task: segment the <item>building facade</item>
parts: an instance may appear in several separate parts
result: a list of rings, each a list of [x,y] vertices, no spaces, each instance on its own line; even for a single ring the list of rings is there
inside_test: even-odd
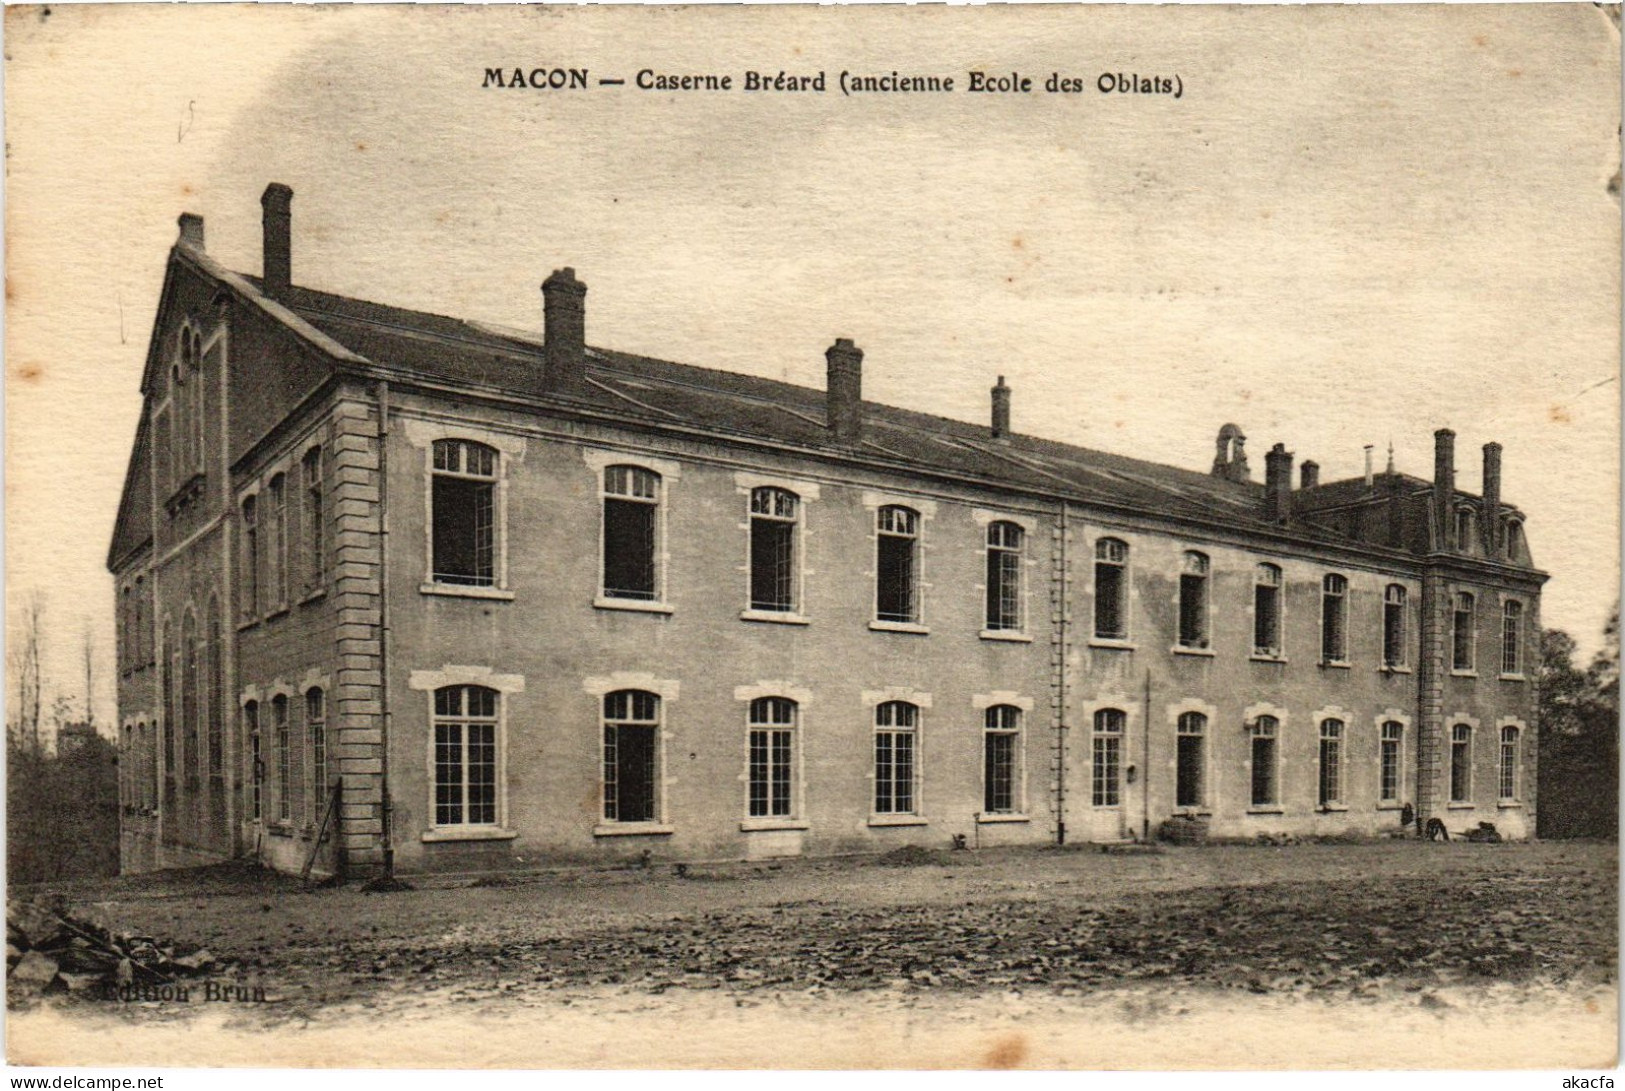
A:
[[[201,218],[181,217],[143,377],[144,403],[109,559],[118,598],[123,866],[135,871],[250,856],[285,870],[468,871],[619,857],[730,858],[882,851],[900,847],[1144,839],[1175,814],[1205,816],[1214,835],[1379,833],[1399,827],[1404,807],[1458,830],[1488,821],[1515,838],[1533,833],[1539,588],[1518,510],[1500,499],[1500,446],[1485,445],[1483,496],[1454,488],[1454,435],[1439,431],[1431,480],[1387,471],[1326,484],[1277,443],[1255,483],[1239,428],[1223,427],[1210,473],[1183,470],[1014,434],[1003,378],[992,389],[989,423],[976,426],[863,401],[860,349],[836,339],[824,391],[587,347],[584,285],[566,268],[545,281],[542,337],[334,296],[292,283],[290,189],[265,190],[263,275],[227,272],[207,254]]]

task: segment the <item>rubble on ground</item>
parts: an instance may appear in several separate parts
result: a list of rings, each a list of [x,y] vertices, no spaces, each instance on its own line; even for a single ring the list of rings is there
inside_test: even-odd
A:
[[[211,952],[132,933],[114,933],[92,921],[71,915],[64,906],[44,900],[10,899],[7,906],[7,996],[10,1003],[52,992],[82,993],[93,991],[104,992],[122,987],[173,983],[181,978],[196,977],[219,967]]]

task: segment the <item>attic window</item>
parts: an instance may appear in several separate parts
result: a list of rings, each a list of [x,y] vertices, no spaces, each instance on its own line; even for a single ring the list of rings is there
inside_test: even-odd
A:
[[[1467,507],[1461,507],[1456,510],[1455,527],[1455,539],[1457,549],[1463,552],[1472,552],[1474,536],[1474,513],[1472,509]]]

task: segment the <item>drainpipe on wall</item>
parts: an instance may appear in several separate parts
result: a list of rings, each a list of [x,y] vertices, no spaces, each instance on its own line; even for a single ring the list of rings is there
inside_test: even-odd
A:
[[[1144,709],[1142,731],[1142,763],[1140,776],[1142,800],[1142,839],[1149,843],[1149,823],[1150,803],[1149,799],[1150,777],[1150,739],[1152,718],[1151,697],[1151,675],[1148,667],[1145,672],[1144,695]]]
[[[1066,752],[1068,709],[1066,695],[1066,683],[1068,667],[1068,635],[1067,622],[1070,603],[1068,548],[1069,529],[1068,504],[1063,499],[1060,520],[1060,597],[1057,621],[1059,644],[1059,668],[1057,676],[1057,773],[1056,777],[1057,845],[1066,844],[1066,777],[1067,773]]]
[[[389,575],[388,462],[387,446],[389,403],[389,383],[381,381],[378,390],[379,489],[380,587],[380,725],[381,749],[380,798],[384,876],[391,879],[394,875],[394,861],[389,766],[390,714],[389,689],[389,615],[390,593]]]

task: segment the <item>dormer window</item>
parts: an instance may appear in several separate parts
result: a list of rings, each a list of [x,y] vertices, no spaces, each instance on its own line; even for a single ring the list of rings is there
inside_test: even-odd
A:
[[[1522,521],[1515,519],[1508,519],[1505,524],[1503,538],[1506,559],[1514,562],[1518,560],[1522,552],[1521,545]]]
[[[1472,509],[1464,506],[1457,509],[1455,516],[1455,539],[1457,549],[1463,552],[1473,552],[1475,515]]]

